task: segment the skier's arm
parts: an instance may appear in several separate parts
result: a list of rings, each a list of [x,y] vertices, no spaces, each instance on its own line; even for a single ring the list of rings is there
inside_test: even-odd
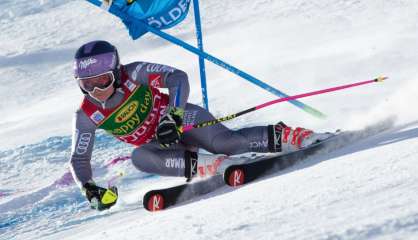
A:
[[[80,188],[82,192],[90,203],[91,208],[99,210],[106,210],[116,204],[118,197],[117,192],[117,188],[114,186],[107,189],[96,185],[92,178],[92,170],[90,162],[91,159],[96,127],[95,125],[82,110],[78,110],[75,115],[73,128],[72,147],[70,163],[72,175],[75,181]]]
[[[170,102],[170,106],[184,109],[186,105],[189,95],[190,88],[187,74],[183,71],[165,65],[150,63],[140,62],[136,62],[130,64],[126,66],[128,73],[132,79],[137,81],[141,84],[148,85],[158,88],[168,88],[169,92]]]
[[[93,180],[92,179],[92,173],[91,164],[90,164],[94,142],[95,133],[96,127],[94,124],[82,110],[78,110],[75,115],[73,121],[73,128],[72,145],[70,162],[70,166],[73,177],[75,181],[80,188],[89,181]]]

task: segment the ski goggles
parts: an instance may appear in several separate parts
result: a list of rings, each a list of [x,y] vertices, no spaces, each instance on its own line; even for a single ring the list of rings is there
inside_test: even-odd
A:
[[[110,71],[99,75],[87,77],[79,78],[77,78],[79,85],[82,89],[88,92],[93,92],[95,88],[102,90],[103,90],[114,84],[115,79],[114,75],[112,71]]]

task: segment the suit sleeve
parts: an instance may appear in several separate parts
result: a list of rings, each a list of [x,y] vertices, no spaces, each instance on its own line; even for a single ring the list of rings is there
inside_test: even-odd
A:
[[[157,88],[167,88],[169,92],[170,106],[179,107],[184,109],[187,103],[189,95],[190,88],[187,75],[185,72],[166,65],[152,63],[142,62],[135,62],[126,66],[128,73],[132,79],[137,81],[141,84],[146,85]]]
[[[74,179],[78,186],[81,188],[87,181],[92,180],[92,170],[90,161],[91,161],[95,135],[96,126],[95,125],[82,110],[78,110],[75,114],[73,121],[72,147],[71,151],[70,164],[70,168]]]

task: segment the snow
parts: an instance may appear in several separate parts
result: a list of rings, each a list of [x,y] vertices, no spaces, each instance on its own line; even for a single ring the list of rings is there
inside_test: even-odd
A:
[[[123,62],[141,60],[168,64],[187,71],[191,84],[190,102],[201,104],[197,57],[151,34],[132,42],[120,21],[84,1],[61,1],[55,0],[21,1],[2,0],[0,6],[0,137],[0,239],[279,239],[414,239],[418,237],[417,161],[418,147],[417,88],[418,68],[414,65],[418,60],[418,2],[411,0],[383,1],[328,0],[306,1],[258,0],[200,1],[205,50],[289,94],[296,94],[369,79],[382,75],[391,77],[385,82],[301,100],[328,115],[325,120],[315,118],[289,104],[281,104],[258,111],[227,123],[232,128],[269,124],[282,120],[292,126],[302,126],[322,131],[340,128],[349,130],[374,129],[383,121],[391,123],[390,129],[334,152],[312,157],[305,162],[250,185],[235,189],[225,187],[198,200],[158,213],[148,213],[138,201],[147,189],[180,183],[182,179],[157,177],[136,171],[128,161],[108,169],[105,164],[112,158],[129,155],[133,148],[111,138],[102,132],[98,134],[94,154],[95,179],[102,185],[121,172],[125,174],[116,181],[122,196],[117,205],[109,211],[99,213],[91,210],[76,186],[59,187],[55,182],[67,173],[67,163],[71,146],[71,120],[82,96],[72,77],[72,57],[78,46],[89,40],[104,39],[118,45]],[[208,88],[211,111],[217,116],[233,113],[276,98],[267,92],[207,61]],[[195,45],[192,12],[184,22],[168,32]]]

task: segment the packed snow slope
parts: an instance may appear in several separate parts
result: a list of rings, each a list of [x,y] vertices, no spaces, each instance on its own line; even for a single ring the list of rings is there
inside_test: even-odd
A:
[[[0,8],[0,239],[277,239],[418,239],[418,140],[418,112],[416,108],[418,93],[418,2],[414,0],[379,1],[335,0],[227,0],[201,1],[201,9],[205,49],[210,53],[250,73],[290,95],[373,78],[384,74],[391,78],[385,82],[301,100],[327,114],[327,119],[317,119],[285,102],[226,123],[231,128],[270,124],[281,120],[292,126],[302,126],[321,131],[340,129],[358,131],[364,138],[337,151],[315,156],[285,171],[235,190],[225,187],[200,199],[160,213],[146,213],[139,201],[147,189],[180,183],[183,179],[163,178],[136,171],[128,161],[109,168],[105,165],[110,159],[130,154],[132,148],[100,132],[97,136],[93,162],[95,180],[102,185],[122,171],[124,176],[116,180],[120,193],[118,204],[109,211],[99,213],[91,210],[75,185],[66,185],[71,138],[72,114],[79,105],[82,96],[72,77],[72,58],[76,49],[85,42],[98,39],[108,40],[118,46],[123,63],[139,60],[168,64],[184,70],[189,74],[191,89],[190,102],[201,104],[198,64],[196,56],[151,34],[133,42],[118,19],[83,1],[41,0],[37,1],[1,0]],[[267,92],[211,63],[207,63],[208,86],[210,109],[217,116],[233,113],[276,98]],[[168,32],[192,44],[196,44],[192,11],[184,22]]]

